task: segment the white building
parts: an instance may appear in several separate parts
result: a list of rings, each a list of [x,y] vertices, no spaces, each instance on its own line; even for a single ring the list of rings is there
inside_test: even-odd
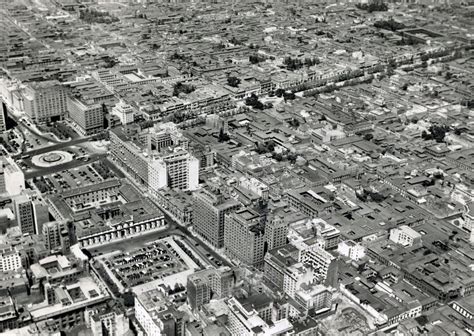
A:
[[[110,148],[112,156],[135,180],[147,186],[151,192],[155,192],[160,189],[166,187],[173,189],[184,190],[196,190],[199,186],[199,160],[187,151],[185,139],[175,139],[169,134],[160,134],[159,140],[157,134],[152,142],[150,134],[138,134],[141,136],[148,139],[148,145],[138,144],[121,128],[114,128],[110,134],[111,144]],[[150,148],[152,143],[159,148],[153,150]],[[183,140],[183,144],[178,142]]]
[[[322,285],[312,285],[310,286],[305,286],[296,292],[294,299],[300,306],[302,308],[306,311],[313,308],[315,312],[320,312],[325,311],[330,309],[332,305],[333,289],[326,287]]]
[[[299,252],[299,262],[311,266],[314,271],[315,276],[319,283],[335,286],[335,281],[337,277],[337,268],[336,257],[330,253],[321,248],[316,241],[312,245],[308,245],[304,242],[300,243],[297,247],[300,251]]]
[[[0,271],[4,272],[15,271],[22,267],[21,258],[20,254],[10,246],[4,245],[0,245]]]
[[[405,225],[403,225],[397,228],[393,228],[390,232],[390,234],[389,239],[394,242],[398,244],[400,244],[406,247],[408,246],[412,246],[416,243],[420,242],[421,240],[421,234],[409,227]]]
[[[298,263],[287,268],[284,274],[283,283],[283,291],[287,294],[292,298],[294,298],[297,291],[300,290],[301,285],[306,284],[311,284],[314,280],[314,274],[312,270],[308,268],[304,267],[302,263]]]
[[[348,241],[343,241],[338,244],[338,253],[353,260],[357,261],[364,257],[365,255],[365,247],[360,244],[355,242],[351,240],[346,240]]]
[[[69,97],[67,100],[67,106],[69,113],[69,118],[73,120],[78,127],[78,131],[83,135],[91,135],[99,132],[103,130],[104,126],[104,112],[101,104],[94,103],[91,101],[81,101],[81,100]]]
[[[37,82],[29,83],[23,92],[23,96],[24,112],[35,122],[39,123],[63,119],[63,118],[67,111],[67,103],[66,101],[67,97],[65,89],[58,81],[51,81]]]
[[[284,335],[292,331],[293,327],[291,323],[286,319],[277,320],[270,325],[261,318],[256,310],[249,311],[243,307],[241,303],[236,298],[232,298],[226,301],[229,309],[228,319],[226,326],[231,335],[248,336],[252,336],[256,335],[263,336]]]
[[[135,113],[133,107],[121,100],[112,108],[112,114],[117,116],[120,120],[123,125],[129,124],[134,122]]]
[[[4,185],[5,191],[7,193],[11,196],[19,195],[25,188],[25,179],[24,174],[20,168],[12,158],[8,157],[2,157],[0,162],[3,166],[3,171],[0,175],[0,177],[4,181],[0,181],[0,185]]]

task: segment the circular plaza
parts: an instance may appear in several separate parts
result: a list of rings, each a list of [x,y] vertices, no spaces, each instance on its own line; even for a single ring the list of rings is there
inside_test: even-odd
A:
[[[73,156],[69,153],[64,151],[53,151],[51,152],[50,152],[34,156],[32,159],[32,164],[33,164],[38,167],[50,167],[69,162],[73,160]]]

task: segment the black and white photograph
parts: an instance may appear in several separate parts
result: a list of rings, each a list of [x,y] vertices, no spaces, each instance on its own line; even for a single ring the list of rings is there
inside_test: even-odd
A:
[[[474,0],[0,0],[0,336],[474,336]]]

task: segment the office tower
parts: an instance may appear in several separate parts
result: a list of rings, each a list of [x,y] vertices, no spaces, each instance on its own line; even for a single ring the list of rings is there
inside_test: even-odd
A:
[[[300,251],[299,254],[299,261],[313,269],[317,281],[321,284],[328,286],[336,287],[337,277],[337,262],[336,257],[319,246],[317,241],[310,245],[305,242],[303,242],[297,246]]]
[[[206,278],[199,275],[193,275],[188,276],[187,285],[187,291],[188,301],[192,309],[195,310],[199,308],[210,301],[211,289],[208,281]]]
[[[117,116],[120,120],[120,122],[124,125],[129,124],[134,122],[135,112],[134,114],[134,109],[128,104],[121,100],[112,108],[112,114]]]
[[[319,312],[326,311],[330,309],[332,305],[333,293],[331,289],[322,285],[303,285],[296,293],[294,297],[295,301],[306,314],[311,311],[314,312]]]
[[[47,205],[43,202],[37,199],[32,202],[34,220],[35,222],[35,233],[40,234],[42,231],[42,227],[45,223],[49,222],[49,209]]]
[[[288,232],[289,225],[289,221],[285,219],[284,214],[276,212],[269,215],[269,220],[265,227],[265,235],[268,247],[268,251],[269,250],[275,249],[286,245],[286,241]]]
[[[237,260],[246,265],[258,268],[263,267],[265,242],[264,227],[261,223],[259,214],[255,211],[246,207],[245,209],[238,210],[234,213],[228,214],[225,217],[224,244],[225,250],[229,257]]]
[[[16,216],[17,223],[20,229],[23,234],[29,233],[30,234],[35,234],[35,223],[33,207],[33,203],[30,198],[26,195],[22,194],[14,198],[15,218]]]
[[[222,267],[217,269],[211,268],[199,271],[188,277],[188,299],[192,307],[198,307],[212,299],[219,299],[231,296],[235,281],[234,271],[228,267]]]
[[[44,238],[46,248],[50,251],[66,253],[70,246],[69,235],[66,221],[51,221],[53,222],[48,222],[43,225],[41,233]]]
[[[257,311],[251,307],[245,307],[235,298],[230,298],[226,303],[228,307],[228,317],[226,325],[227,328],[232,335],[246,336],[261,335],[285,335],[293,333],[293,325],[286,319],[276,320],[268,323],[260,317]]]
[[[0,271],[2,272],[6,272],[15,271],[20,268],[22,267],[21,258],[20,254],[11,246],[9,245],[0,245]]]
[[[91,135],[100,132],[104,129],[104,112],[101,104],[94,103],[91,101],[87,101],[75,98],[68,97],[67,101],[67,105],[69,113],[69,117],[73,120],[78,127],[78,130],[81,135]]]
[[[25,188],[25,181],[24,174],[20,168],[12,158],[7,156],[3,156],[5,157],[1,157],[0,161],[2,164],[3,173],[0,176],[0,184],[4,184],[6,193],[12,196],[20,194]]]
[[[204,188],[192,194],[194,198],[193,207],[193,223],[195,231],[214,247],[221,248],[224,246],[224,225],[225,215],[238,208],[240,203],[233,199],[228,199],[218,190],[212,190],[209,188]]]
[[[138,182],[148,186],[151,193],[166,187],[181,190],[196,190],[199,185],[199,162],[187,149],[187,140],[175,130],[157,130],[152,133],[146,133],[149,131],[140,131],[130,128],[117,127],[112,130],[110,134],[111,144],[110,149],[112,157],[121,166]]]
[[[67,97],[65,88],[57,81],[53,80],[54,81],[33,82],[28,84],[23,93],[24,109],[26,113],[33,121],[38,123],[49,122],[57,120],[62,120],[67,111],[67,103],[66,101]]]

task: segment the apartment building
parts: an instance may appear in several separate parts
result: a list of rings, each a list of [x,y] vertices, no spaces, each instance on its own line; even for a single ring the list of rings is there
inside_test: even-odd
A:
[[[265,240],[264,227],[261,223],[260,216],[256,211],[248,208],[244,208],[233,213],[225,215],[224,246],[228,256],[239,261],[243,264],[257,268],[262,268],[264,261],[264,252]]]
[[[65,88],[57,81],[49,81],[29,83],[23,92],[23,97],[24,111],[34,122],[39,123],[49,122],[58,120],[62,120],[67,112],[67,96]]]
[[[225,215],[236,209],[240,206],[240,203],[233,199],[226,198],[219,190],[212,190],[209,188],[203,188],[193,194],[193,223],[195,231],[214,247],[221,248],[224,246],[224,229]]]
[[[103,108],[101,104],[94,103],[91,101],[85,101],[71,97],[67,99],[68,114],[70,119],[73,120],[78,127],[78,131],[83,135],[91,135],[99,132],[103,130],[104,126],[104,113]]]

